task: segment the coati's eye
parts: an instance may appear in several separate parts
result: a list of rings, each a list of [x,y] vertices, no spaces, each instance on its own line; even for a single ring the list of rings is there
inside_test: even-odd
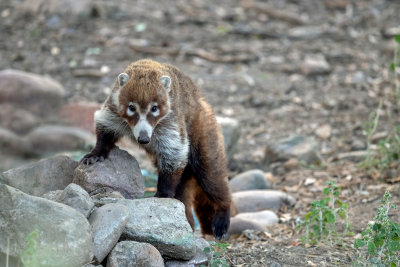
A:
[[[131,112],[135,112],[136,110],[135,106],[132,104],[130,104],[129,107],[128,107]]]
[[[153,107],[152,105],[151,112],[153,112],[153,113],[158,111],[158,106],[154,105]]]

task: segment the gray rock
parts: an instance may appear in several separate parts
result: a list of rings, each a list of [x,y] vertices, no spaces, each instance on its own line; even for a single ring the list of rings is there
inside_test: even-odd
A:
[[[320,75],[327,74],[331,72],[331,68],[324,55],[320,54],[315,54],[317,55],[309,55],[305,56],[304,62],[302,63],[300,67],[302,74],[307,75]]]
[[[289,37],[295,39],[312,39],[316,38],[320,36],[324,33],[324,30],[319,26],[300,26],[298,27],[294,27],[290,29],[289,28],[288,35]]]
[[[79,164],[68,157],[60,155],[48,158],[32,164],[9,170],[3,173],[3,175],[0,180],[4,183],[19,189],[28,194],[36,196],[41,196],[49,191],[58,190],[63,190],[66,186],[72,182],[74,170]]]
[[[64,189],[60,197],[59,202],[60,202],[69,206],[80,212],[87,218],[90,214],[92,210],[94,207],[94,203],[89,195],[83,188],[76,184],[72,183],[71,183]]]
[[[42,195],[41,197],[52,201],[59,202],[60,202],[60,198],[63,192],[63,190],[53,190],[55,191],[50,191]]]
[[[31,156],[36,154],[31,143],[27,140],[17,135],[13,132],[9,130],[4,128],[0,128],[0,150],[1,154],[6,155],[30,156]]]
[[[208,266],[209,253],[204,252],[204,248],[210,246],[208,242],[205,239],[201,238],[197,238],[196,241],[196,254],[192,259],[187,261],[169,260],[165,261],[165,267],[192,267],[204,265],[204,266]]]
[[[279,210],[282,204],[292,207],[296,202],[294,198],[284,192],[272,190],[256,190],[252,191],[248,191],[236,192],[232,194],[232,199],[237,209],[238,213],[249,212],[254,212],[269,209],[275,210]]]
[[[96,194],[91,196],[93,201],[94,201],[96,207],[99,207],[107,204],[114,203],[121,199],[124,199],[123,195],[119,192],[117,191],[113,191],[111,192],[98,193]]]
[[[17,7],[21,9],[21,11],[26,12],[33,14],[41,13],[52,14],[57,14],[80,15],[89,15],[89,13],[93,4],[91,3],[94,1],[88,0],[77,1],[71,0],[27,0],[21,1],[16,2]]]
[[[9,254],[14,257],[19,257],[28,247],[27,236],[36,241],[35,251],[33,256],[29,256],[33,266],[48,266],[50,267],[81,266],[91,261],[93,256],[93,243],[89,224],[85,217],[80,213],[65,205],[41,198],[28,195],[19,190],[0,183],[0,252]]]
[[[310,137],[298,136],[293,136],[291,137],[272,141],[267,145],[265,153],[265,163],[269,164],[275,162],[287,161],[289,159],[293,158],[297,158],[301,162],[308,164],[317,164],[321,162],[320,156],[318,152],[318,145],[314,138]]]
[[[264,231],[266,230],[265,227],[258,223],[253,221],[245,220],[240,218],[233,217],[230,221],[230,225],[228,231],[228,236],[236,234],[240,234],[244,231],[249,229],[259,231]]]
[[[146,199],[122,200],[118,202],[128,207],[130,213],[130,217],[122,236],[128,239],[140,242],[147,242],[155,246],[163,256],[174,259],[189,260],[195,255],[195,241],[194,234],[185,216],[185,208],[183,203],[175,199],[165,198],[144,198]]]
[[[107,267],[130,267],[132,266],[145,267],[149,266],[154,267],[164,267],[164,263],[163,259],[160,254],[155,247],[150,244],[146,243],[141,243],[133,241],[122,241],[117,244],[110,254],[107,261]]]
[[[125,151],[118,148],[115,148],[111,150],[108,158],[101,162],[97,162],[91,165],[80,164],[75,170],[73,182],[81,186],[92,195],[95,193],[117,191],[121,193],[124,197],[129,199],[142,197],[145,189],[143,176],[142,176],[140,168],[135,158]]]
[[[21,108],[18,108],[10,104],[0,104],[0,126],[10,130],[18,134],[24,134],[28,132],[32,129],[37,126],[41,123],[41,119],[34,115],[33,113]]]
[[[248,221],[252,221],[259,224],[265,228],[271,226],[279,222],[279,218],[273,211],[267,210],[261,210],[263,211],[253,212],[249,212],[241,213],[237,214],[234,218],[236,218]]]
[[[260,170],[256,169],[254,170],[250,170],[237,175],[234,177],[229,181],[230,187],[232,192],[244,191],[248,190],[269,189],[269,186],[270,188],[269,182],[264,175],[264,172]]]
[[[224,139],[226,154],[228,160],[231,159],[236,150],[238,139],[239,141],[240,133],[239,122],[236,120],[231,118],[225,117],[218,117],[216,118],[218,123],[221,127]]]
[[[56,125],[44,125],[34,129],[26,137],[30,142],[37,153],[42,154],[54,152],[65,151],[82,150],[86,150],[93,145],[95,140],[94,135],[86,131],[79,128],[75,127]]]
[[[51,117],[61,106],[65,93],[64,89],[61,84],[49,78],[26,72],[16,70],[12,70],[8,70],[0,71],[0,103],[5,103],[13,105],[15,107],[27,110],[40,117]]]
[[[107,204],[95,210],[90,216],[89,220],[92,229],[94,242],[94,255],[97,262],[102,262],[112,249],[118,241],[122,233],[129,218],[129,210],[124,205],[118,204]]]

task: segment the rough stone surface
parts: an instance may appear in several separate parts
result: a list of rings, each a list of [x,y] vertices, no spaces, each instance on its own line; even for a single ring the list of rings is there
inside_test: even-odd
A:
[[[107,267],[125,267],[138,266],[143,267],[147,266],[156,267],[164,267],[164,263],[163,259],[160,254],[155,247],[150,244],[146,243],[141,243],[133,241],[122,241],[117,244],[112,251],[109,256],[107,262]]]
[[[90,196],[89,195],[83,188],[78,185],[71,183],[64,189],[62,194],[61,195],[59,200],[60,202],[69,206],[80,212],[86,217],[87,217],[91,214],[90,213],[94,207],[94,203]]]
[[[17,257],[26,250],[27,246],[26,237],[33,232],[37,232],[35,254],[33,266],[65,267],[66,266],[81,266],[91,261],[93,257],[93,243],[89,224],[85,217],[80,213],[65,205],[41,198],[28,195],[19,190],[0,183],[0,252],[4,254],[7,250],[9,255]],[[8,250],[7,246],[7,240],[11,242]]]
[[[91,197],[94,202],[96,207],[99,207],[107,204],[114,203],[121,199],[124,199],[123,195],[120,192],[116,191],[111,191],[113,192],[98,193],[94,195],[91,196]]]
[[[235,217],[243,220],[252,221],[257,223],[265,227],[271,226],[279,222],[279,218],[273,211],[267,210],[262,210],[264,211],[252,212],[238,213]]]
[[[309,137],[299,136],[294,136],[288,138],[272,141],[267,145],[265,153],[265,162],[269,164],[269,163],[281,161],[286,161],[291,158],[297,158],[300,162],[304,162],[308,164],[318,164],[321,160],[320,156],[318,152],[318,145],[314,138]]]
[[[129,218],[129,210],[124,205],[118,204],[107,204],[97,209],[90,215],[89,222],[90,222],[93,234],[94,246],[94,255],[97,262],[102,262],[112,249],[118,241],[122,233]]]
[[[222,132],[224,139],[226,154],[228,160],[231,159],[236,150],[238,139],[239,141],[240,133],[239,122],[236,120],[231,118],[225,117],[216,117],[217,121],[220,126],[221,126]]]
[[[266,230],[265,227],[258,223],[253,221],[241,219],[236,217],[231,218],[230,223],[230,225],[228,231],[228,236],[235,234],[239,234],[248,229],[259,231],[264,231]]]
[[[33,148],[39,153],[42,154],[52,152],[65,151],[82,150],[86,150],[94,144],[95,138],[91,133],[86,131],[79,128],[67,126],[55,125],[44,125],[37,128],[30,132],[27,136],[28,140],[32,143]]]
[[[73,174],[75,169],[79,164],[68,157],[60,155],[48,158],[32,164],[9,170],[3,173],[3,175],[0,179],[3,183],[19,189],[28,194],[36,196],[41,196],[45,193],[55,190],[63,190],[66,186],[72,182]]]
[[[59,202],[60,202],[60,198],[62,193],[63,193],[63,190],[53,190],[55,191],[50,191],[42,195],[41,197],[52,201]]]
[[[73,1],[75,0],[26,0],[21,2],[21,3],[17,5],[22,11],[35,14],[40,12],[41,13],[57,14],[80,15],[89,15],[93,1],[91,0]]]
[[[41,123],[41,119],[34,115],[33,113],[21,108],[18,108],[10,104],[0,104],[0,126],[10,130],[18,134],[24,134],[28,132]]]
[[[122,200],[118,202],[128,207],[130,214],[129,220],[122,235],[128,239],[140,242],[147,242],[155,246],[163,256],[175,259],[190,260],[195,254],[195,241],[194,234],[185,216],[185,209],[183,203],[175,199],[165,198],[144,198],[146,199]]]
[[[98,162],[91,165],[80,164],[75,170],[73,182],[81,186],[91,194],[103,192],[119,191],[124,197],[129,199],[143,197],[145,187],[144,184],[144,179],[141,173],[141,171],[136,159],[125,151],[118,148],[115,148],[110,151],[109,157],[102,162]]]
[[[208,242],[205,239],[201,238],[197,238],[196,241],[196,254],[191,260],[185,261],[171,260],[165,261],[165,267],[192,267],[204,265],[202,266],[208,266],[208,263],[209,253],[204,252],[204,248],[210,246]]]
[[[263,171],[256,169],[254,170],[250,170],[239,174],[232,178],[229,182],[232,193],[233,192],[243,191],[250,190],[269,189],[269,182],[266,178]]]
[[[285,193],[280,191],[270,190],[255,190],[253,191],[248,191],[236,192],[232,194],[232,199],[237,209],[238,213],[249,212],[254,212],[268,209],[279,210],[282,205],[293,206],[295,203],[295,199],[289,195]]]
[[[27,110],[38,116],[50,117],[61,105],[65,94],[64,89],[59,83],[49,78],[21,71],[8,69],[10,70],[0,71],[0,103],[7,103],[19,108]]]

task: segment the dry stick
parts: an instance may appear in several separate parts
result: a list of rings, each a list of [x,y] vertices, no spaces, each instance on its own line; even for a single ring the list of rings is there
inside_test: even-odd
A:
[[[306,21],[295,14],[284,12],[281,11],[271,7],[269,5],[262,3],[256,3],[250,0],[243,0],[245,1],[241,1],[241,6],[248,9],[253,9],[257,11],[265,14],[272,18],[279,20],[282,20],[292,24],[299,25],[303,25],[307,23]]]
[[[230,63],[247,62],[252,61],[257,59],[257,56],[250,54],[252,55],[247,54],[231,55],[220,56],[206,51],[202,49],[183,50],[178,48],[172,47],[165,48],[163,47],[148,47],[131,45],[130,48],[137,52],[152,54],[166,54],[170,55],[175,56],[181,53],[181,52],[186,55],[195,56],[207,60],[211,62],[226,63]]]

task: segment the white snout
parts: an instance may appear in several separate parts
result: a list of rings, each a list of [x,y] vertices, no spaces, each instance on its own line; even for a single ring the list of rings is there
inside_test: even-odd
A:
[[[140,135],[142,136],[145,135],[150,139],[152,135],[153,129],[153,128],[146,119],[146,116],[141,114],[140,113],[140,118],[136,125],[133,128],[133,133],[136,140],[138,140]]]

